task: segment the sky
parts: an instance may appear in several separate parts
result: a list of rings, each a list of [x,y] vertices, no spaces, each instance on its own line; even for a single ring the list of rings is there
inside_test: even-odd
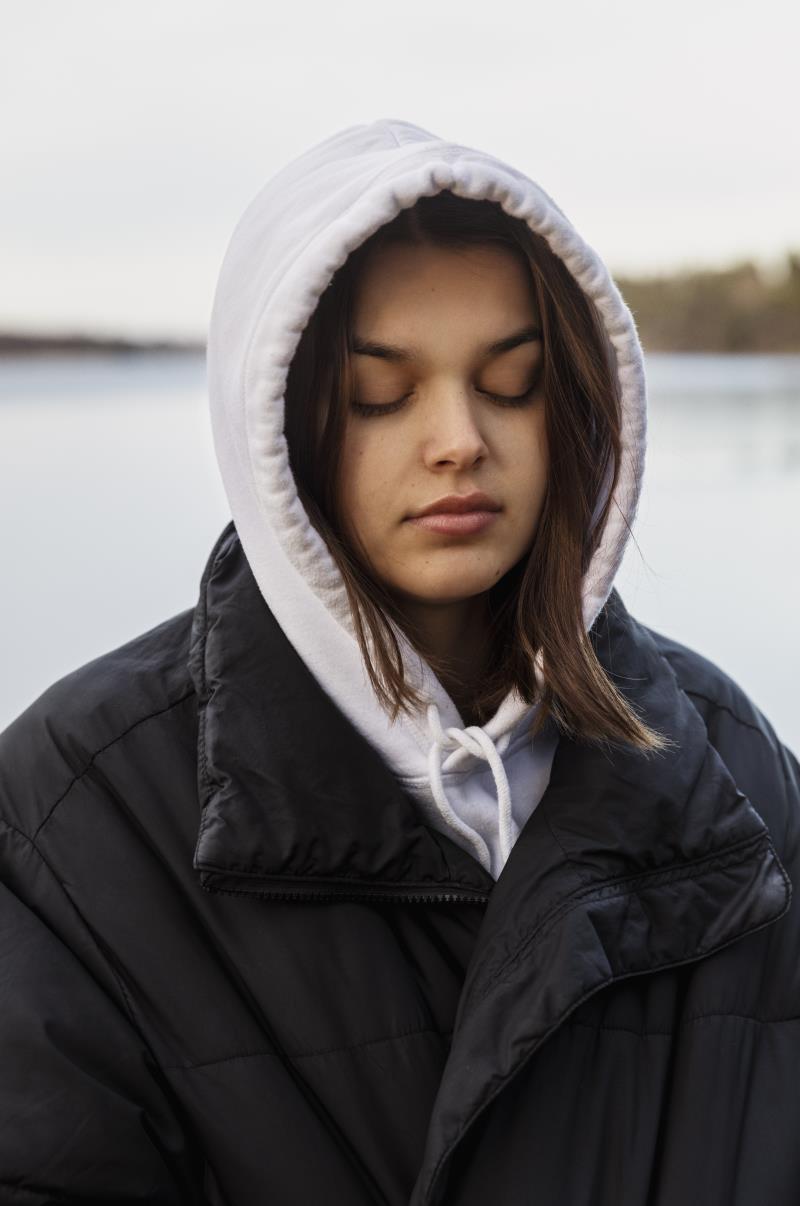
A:
[[[326,4],[190,0],[4,0],[0,68],[0,165],[0,329],[204,338],[221,260],[234,226],[253,195],[287,161],[341,128],[382,118],[409,120],[445,138],[490,151],[530,175],[550,194],[617,276],[723,264],[749,257],[775,272],[788,249],[800,250],[800,149],[796,60],[800,19],[796,0],[673,0],[667,5],[649,0],[472,3],[468,0],[339,0]]]

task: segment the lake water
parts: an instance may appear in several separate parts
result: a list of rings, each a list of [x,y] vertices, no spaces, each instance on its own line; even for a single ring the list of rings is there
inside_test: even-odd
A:
[[[230,517],[210,441],[202,356],[0,361],[0,533],[5,551],[2,590],[0,729],[56,678],[193,604],[210,547]],[[650,399],[649,446],[644,489],[634,533],[616,583],[629,610],[643,622],[701,651],[735,678],[770,719],[784,742],[800,752],[798,604],[800,585],[797,532],[800,515],[800,357],[652,356],[647,361]]]

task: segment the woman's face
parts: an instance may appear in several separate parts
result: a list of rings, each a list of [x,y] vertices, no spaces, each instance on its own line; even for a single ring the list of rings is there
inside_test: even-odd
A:
[[[538,309],[528,272],[509,249],[488,245],[456,250],[414,245],[377,248],[367,260],[355,300],[352,350],[356,405],[347,415],[340,480],[340,501],[346,534],[358,534],[374,571],[395,596],[418,603],[439,604],[464,600],[487,591],[530,550],[545,497],[548,463],[541,378],[542,356]],[[496,508],[488,520],[413,521],[420,511],[448,495],[466,495],[479,491],[489,496]]]

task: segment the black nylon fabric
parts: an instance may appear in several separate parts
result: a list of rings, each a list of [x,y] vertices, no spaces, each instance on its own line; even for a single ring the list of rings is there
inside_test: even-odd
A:
[[[560,739],[548,789],[522,832],[497,883],[458,845],[426,826],[388,768],[318,686],[267,609],[230,523],[209,558],[197,606],[57,682],[0,736],[0,1202],[17,1203],[347,1204],[351,1206],[475,1206],[489,1199],[508,1206],[795,1206],[800,1198],[800,972],[796,900],[800,767],[751,700],[712,662],[636,622],[614,590],[590,633],[600,661],[647,721],[675,740],[675,751],[655,756]]]

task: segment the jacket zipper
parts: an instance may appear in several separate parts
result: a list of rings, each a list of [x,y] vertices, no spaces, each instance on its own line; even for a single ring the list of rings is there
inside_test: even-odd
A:
[[[373,888],[350,889],[344,888],[340,890],[310,888],[305,890],[277,889],[242,889],[202,884],[207,892],[235,895],[256,896],[270,900],[307,900],[333,902],[338,900],[357,901],[378,901],[388,903],[449,903],[453,902],[487,904],[490,896],[480,891],[468,892],[430,893],[409,891],[402,892],[395,889],[388,891],[377,887]]]

